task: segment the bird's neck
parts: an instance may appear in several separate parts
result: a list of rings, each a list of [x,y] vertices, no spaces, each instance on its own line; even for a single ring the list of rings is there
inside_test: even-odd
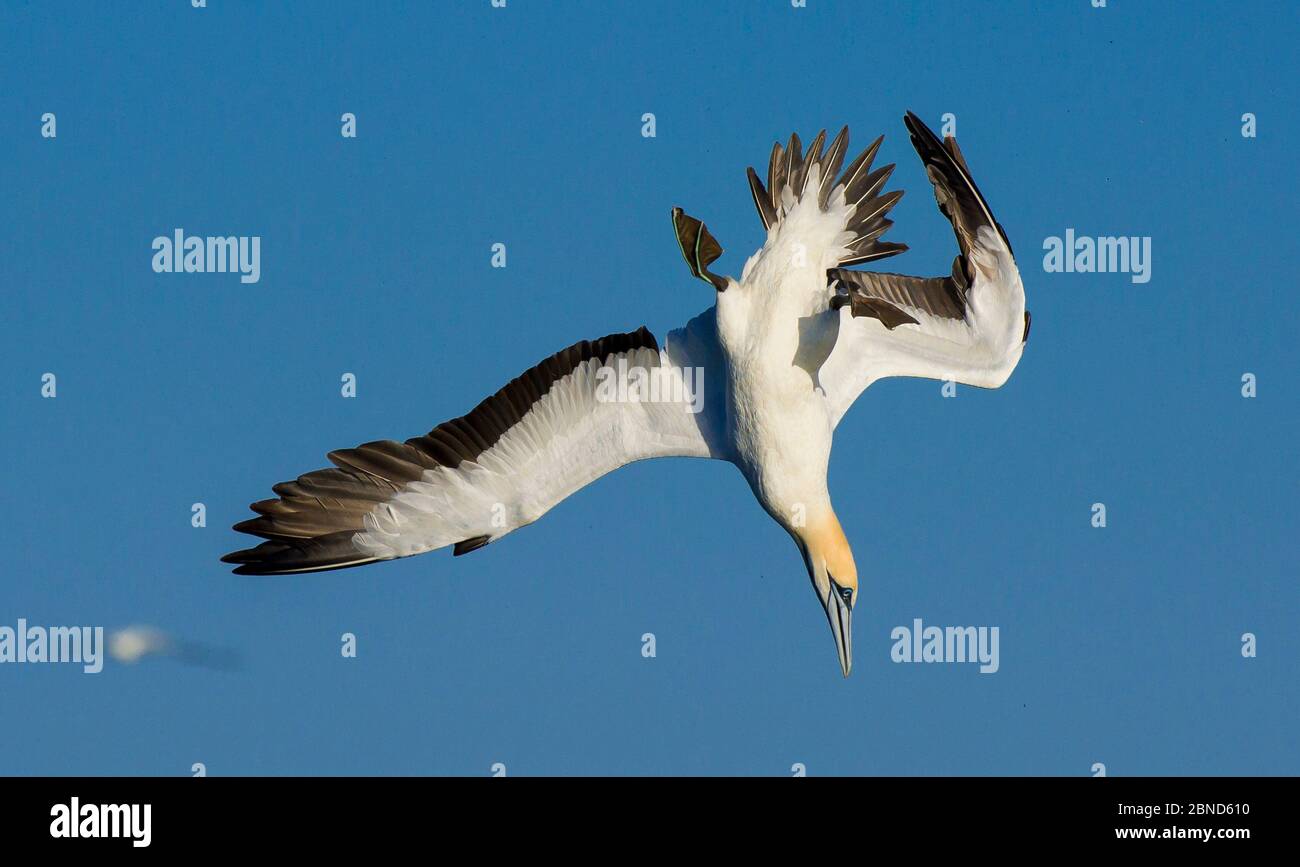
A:
[[[857,572],[851,548],[834,511],[828,507],[823,511],[809,515],[807,524],[799,534],[812,559],[823,563],[825,568],[841,586],[857,589]]]

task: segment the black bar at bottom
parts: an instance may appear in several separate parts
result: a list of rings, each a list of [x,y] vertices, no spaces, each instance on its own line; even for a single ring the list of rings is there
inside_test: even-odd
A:
[[[947,847],[1066,847],[1097,844],[1179,854],[1195,848],[1225,856],[1258,843],[1285,844],[1299,787],[1296,778],[901,778],[601,779],[265,778],[0,778],[0,825],[6,845],[22,844],[53,853],[142,850],[182,853],[289,849],[330,853],[407,842],[427,845],[433,835],[442,840],[486,833],[495,842],[537,830],[555,843],[570,833],[589,843],[597,829],[662,846],[700,834],[737,834],[750,844],[791,835],[921,843],[927,853]]]

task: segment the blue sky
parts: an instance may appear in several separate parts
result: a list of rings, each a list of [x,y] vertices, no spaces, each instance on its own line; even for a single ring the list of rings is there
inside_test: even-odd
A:
[[[1110,775],[1300,773],[1298,677],[1297,351],[1295,9],[1288,3],[1123,2],[985,3],[749,3],[275,3],[4,3],[0,17],[0,185],[8,214],[0,241],[0,426],[7,448],[0,624],[152,625],[243,659],[233,672],[153,659],[87,676],[76,666],[0,665],[5,724],[0,774],[186,774],[197,761],[214,774],[485,774],[499,761],[513,774],[790,774],[1023,774],[1086,775],[1100,761]],[[912,246],[889,270],[944,274],[956,249],[900,122],[909,108],[937,129],[948,112],[972,170],[1016,248],[1035,324],[1023,361],[1004,389],[941,396],[938,382],[888,379],[867,391],[838,430],[830,487],[861,571],[853,677],[840,677],[829,631],[796,551],[729,465],[698,461],[643,462],[601,479],[533,526],[464,559],[443,552],[358,570],[276,579],[234,577],[217,558],[242,542],[229,528],[273,483],[323,465],[326,451],[378,438],[409,438],[465,410],[535,361],[574,341],[646,325],[660,337],[712,302],[682,264],[667,218],[675,204],[706,221],[727,251],[714,270],[735,274],[763,236],[743,176],[780,137],[848,124],[859,148],[881,132],[903,199],[890,238]],[[154,274],[151,240],[176,230],[262,237],[260,282],[246,286],[233,274]],[[920,617],[928,624],[999,626],[1001,669],[892,663],[890,630]],[[1076,233],[1152,237],[1152,278],[1043,272],[1043,239]],[[358,398],[339,397],[342,373],[358,375]],[[58,398],[40,397],[42,373],[57,374]],[[508,268],[489,267],[495,242],[507,244]],[[357,659],[340,656],[343,632],[358,636]],[[340,136],[341,113],[357,115],[357,138]],[[208,527],[190,527],[193,502],[206,503]],[[40,136],[43,113],[57,115],[57,139]],[[1258,657],[1242,658],[1242,633],[1257,635]],[[657,137],[641,137],[642,113],[657,115]],[[1090,526],[1094,502],[1107,504],[1107,527]],[[657,657],[640,656],[644,632],[656,634]],[[1240,395],[1245,372],[1257,376],[1258,397]],[[1257,138],[1240,134],[1245,112],[1257,115]]]

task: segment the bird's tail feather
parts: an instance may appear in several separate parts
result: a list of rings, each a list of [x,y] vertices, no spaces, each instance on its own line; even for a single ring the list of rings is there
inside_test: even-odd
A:
[[[805,152],[797,134],[791,135],[788,145],[774,144],[769,163],[767,187],[751,166],[747,172],[754,202],[765,228],[770,231],[793,205],[808,196],[816,196],[820,209],[825,210],[837,189],[843,188],[846,203],[853,207],[844,229],[853,236],[846,246],[845,258],[838,262],[843,267],[899,254],[909,248],[905,244],[880,241],[881,237],[894,223],[885,216],[903,194],[902,189],[885,193],[883,189],[895,166],[891,164],[872,170],[872,163],[884,137],[879,137],[840,173],[848,144],[848,128],[844,127],[824,151],[826,131],[819,132]]]

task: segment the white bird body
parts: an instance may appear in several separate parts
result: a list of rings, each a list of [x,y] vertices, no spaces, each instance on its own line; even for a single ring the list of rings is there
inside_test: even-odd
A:
[[[842,234],[849,211],[840,192],[839,203],[824,213],[813,197],[791,205],[791,209],[770,231],[765,245],[746,263],[740,283],[733,283],[717,297],[718,338],[726,360],[728,438],[735,450],[734,460],[765,509],[788,531],[803,523],[810,511],[816,516],[828,509],[827,471],[834,427],[823,395],[818,392],[815,368],[804,360],[824,358],[834,341],[827,322],[839,315],[827,307],[830,297],[824,274],[841,260],[844,248],[835,241]]]
[[[750,187],[768,237],[745,265],[739,281],[707,270],[723,251],[704,224],[674,208],[673,224],[689,268],[716,289],[716,304],[659,343],[644,329],[576,344],[531,368],[471,411],[405,443],[385,439],[328,455],[335,466],[274,486],[279,498],[252,504],[259,516],[235,527],[269,541],[224,557],[245,574],[279,574],[349,567],[455,545],[455,554],[468,553],[534,521],[571,494],[619,466],[651,457],[688,456],[725,460],[737,465],[763,508],[794,538],[832,629],[845,675],[851,666],[850,617],[859,586],[852,551],[830,503],[827,473],[835,427],[861,392],[882,376],[919,376],[993,388],[1003,384],[1020,359],[1029,331],[1024,292],[1010,246],[975,184],[953,139],[941,142],[911,113],[906,121],[944,214],[951,220],[961,251],[949,276],[930,278],[847,270],[846,266],[894,255],[907,247],[878,239],[893,224],[884,216],[903,193],[882,191],[894,166],[871,170],[879,138],[836,179],[847,148],[847,128],[823,152],[824,132],[804,152],[797,136],[773,149],[767,190],[750,168]]]

